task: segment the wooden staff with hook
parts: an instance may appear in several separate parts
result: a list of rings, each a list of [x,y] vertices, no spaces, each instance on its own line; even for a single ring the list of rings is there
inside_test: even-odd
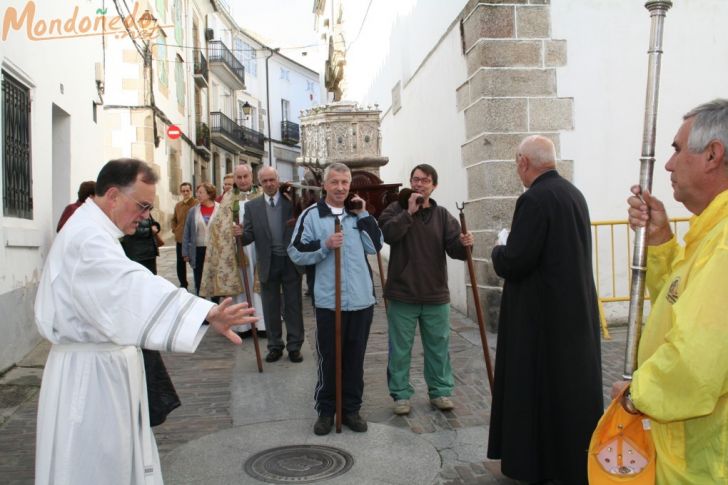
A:
[[[473,299],[475,307],[480,334],[481,342],[483,350],[486,368],[491,394],[493,393],[494,377],[487,339],[483,312],[478,292],[477,281],[472,256],[472,249],[469,245],[465,247],[467,257],[467,261],[473,295]],[[456,207],[459,211],[459,216],[462,234],[466,234],[467,230],[464,211],[465,203],[459,204],[456,203]]]

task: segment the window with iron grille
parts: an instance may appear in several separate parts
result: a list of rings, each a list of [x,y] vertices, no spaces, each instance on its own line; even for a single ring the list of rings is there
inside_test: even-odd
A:
[[[3,155],[2,161],[3,179],[3,207],[5,216],[32,219],[33,209],[31,165],[31,144],[30,119],[31,111],[30,92],[29,88],[21,83],[6,72],[2,70],[2,133]]]

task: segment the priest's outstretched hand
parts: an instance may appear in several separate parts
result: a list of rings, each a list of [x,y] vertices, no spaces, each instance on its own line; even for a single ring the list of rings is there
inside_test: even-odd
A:
[[[255,309],[252,307],[248,308],[248,303],[232,304],[232,297],[227,297],[219,304],[213,307],[208,313],[206,319],[212,329],[223,335],[235,344],[242,344],[242,340],[230,327],[246,324],[255,324],[259,318],[255,316]]]

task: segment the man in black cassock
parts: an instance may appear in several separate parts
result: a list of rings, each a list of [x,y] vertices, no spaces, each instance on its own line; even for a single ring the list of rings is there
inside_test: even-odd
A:
[[[592,270],[591,229],[587,205],[582,193],[555,170],[555,147],[549,139],[539,136],[531,136],[521,141],[516,158],[517,173],[527,190],[518,199],[507,244],[493,247],[492,260],[496,273],[505,279],[499,321],[494,390],[487,457],[501,460],[502,473],[512,478],[537,483],[587,484],[587,451],[591,435],[603,411],[599,322],[597,300]]]

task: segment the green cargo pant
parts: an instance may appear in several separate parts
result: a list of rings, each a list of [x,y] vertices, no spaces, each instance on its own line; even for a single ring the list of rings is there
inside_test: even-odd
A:
[[[449,354],[450,325],[449,316],[450,304],[433,304],[429,305],[411,304],[389,299],[387,312],[389,339],[389,353],[387,375],[390,395],[395,400],[409,399],[415,391],[409,381],[411,356],[417,324],[419,321],[421,338],[424,351],[424,374],[430,399],[445,396],[451,396],[454,386],[454,381]]]

